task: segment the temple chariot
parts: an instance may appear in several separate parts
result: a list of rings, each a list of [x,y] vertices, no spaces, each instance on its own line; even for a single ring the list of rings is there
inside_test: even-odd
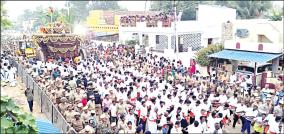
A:
[[[33,43],[35,46],[36,57],[43,61],[45,61],[49,59],[63,58],[67,58],[72,59],[75,57],[79,56],[79,52],[81,43],[83,42],[81,37],[79,35],[73,34],[70,32],[70,28],[67,27],[60,23],[54,23],[46,27],[41,27],[40,29],[40,33],[32,35],[32,39]]]

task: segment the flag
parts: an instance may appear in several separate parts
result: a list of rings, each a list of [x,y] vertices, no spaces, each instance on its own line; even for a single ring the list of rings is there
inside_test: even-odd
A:
[[[49,14],[50,13],[54,13],[54,8],[50,7],[48,9]]]

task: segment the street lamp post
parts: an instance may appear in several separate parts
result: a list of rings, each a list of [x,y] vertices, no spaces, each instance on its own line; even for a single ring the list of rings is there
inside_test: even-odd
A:
[[[70,10],[69,1],[67,1],[67,5],[68,19],[68,23],[70,30],[70,34],[72,29],[71,27],[70,16]]]
[[[176,1],[174,0],[174,27],[175,41],[176,53],[177,59],[178,57],[179,50],[178,45],[178,39],[177,28],[176,24],[177,25],[176,23],[177,19],[177,8]]]

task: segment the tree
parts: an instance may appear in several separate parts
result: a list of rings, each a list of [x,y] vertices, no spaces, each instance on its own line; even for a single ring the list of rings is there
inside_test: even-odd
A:
[[[283,8],[279,7],[275,7],[270,11],[270,15],[268,15],[268,18],[272,21],[282,21],[283,13],[284,8],[282,7]]]
[[[208,47],[204,48],[203,48],[197,52],[196,56],[196,60],[199,65],[204,66],[208,66],[212,64],[212,62],[208,57],[208,55],[218,52],[224,49],[224,46],[219,44],[214,44],[216,45],[209,45]]]
[[[69,1],[68,3],[70,6],[70,16],[71,14],[73,19],[74,17],[73,22],[74,23],[79,23],[85,20],[87,16],[89,11],[88,8],[89,1]]]
[[[7,18],[7,10],[5,9],[5,5],[4,4],[6,3],[2,2],[1,3],[1,31],[6,29],[12,26],[12,22]]]
[[[92,10],[125,10],[123,9],[119,6],[117,1],[92,1],[92,3],[88,6],[89,8],[87,9]]]
[[[243,19],[249,19],[260,18],[264,17],[264,13],[268,11],[272,8],[272,2],[270,1],[255,1],[249,0],[251,1],[227,1],[225,2],[217,1],[213,4],[221,4],[228,7],[236,9],[237,15],[238,18]]]
[[[229,1],[219,0],[217,1],[177,1],[177,12],[182,11],[183,13],[181,17],[181,20],[195,20],[196,18],[196,8],[197,8],[199,4],[212,5],[217,5],[226,6],[231,8],[235,8],[237,13],[237,17],[241,19],[245,19],[260,18],[264,16],[264,13],[268,11],[272,6],[272,2],[270,1]],[[150,9],[153,11],[160,11],[167,12],[170,10],[174,11],[173,10],[173,1],[154,1],[152,4]]]
[[[36,134],[38,133],[38,129],[35,122],[35,118],[30,114],[24,112],[20,110],[20,109],[15,103],[12,99],[7,96],[1,96],[1,134],[16,133],[23,133]]]
[[[181,11],[183,12],[182,17],[181,15],[181,20],[195,20],[196,18],[196,9],[198,6],[198,4],[212,4],[212,2],[210,1],[176,1],[177,6],[177,13]],[[159,11],[166,12],[173,11],[174,9],[174,2],[172,1],[154,1],[151,5],[151,6],[150,10],[155,11]]]

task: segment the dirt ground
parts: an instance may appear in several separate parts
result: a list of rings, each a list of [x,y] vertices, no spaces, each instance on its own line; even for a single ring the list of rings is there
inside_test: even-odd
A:
[[[14,87],[10,87],[9,84],[2,81],[1,82],[1,91],[2,95],[5,94],[12,98],[15,102],[22,110],[26,112],[30,112],[29,109],[28,103],[24,94],[25,88],[24,84],[19,82],[21,80],[18,80],[18,84]],[[39,105],[35,100],[33,103],[33,110],[32,115],[36,118],[47,120],[47,117],[43,114],[45,113],[41,113],[41,110]]]

